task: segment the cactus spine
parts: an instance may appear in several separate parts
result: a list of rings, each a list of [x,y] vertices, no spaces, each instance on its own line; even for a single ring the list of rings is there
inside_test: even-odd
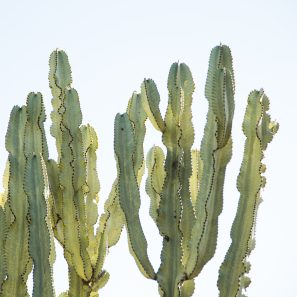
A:
[[[194,289],[194,278],[199,275],[204,266],[213,256],[215,252],[218,229],[218,218],[222,210],[223,202],[223,189],[226,167],[231,158],[232,150],[231,130],[234,111],[234,76],[230,49],[223,44],[214,48],[211,53],[205,91],[209,106],[206,124],[200,150],[192,149],[194,137],[191,108],[194,84],[190,70],[185,64],[174,63],[171,67],[168,78],[169,100],[164,120],[159,109],[160,97],[155,83],[150,79],[144,80],[141,89],[142,108],[139,107],[138,116],[145,112],[154,127],[162,133],[162,140],[167,149],[166,158],[160,147],[154,146],[148,153],[146,161],[148,172],[146,191],[151,200],[150,215],[155,222],[163,239],[163,248],[161,254],[161,263],[158,271],[154,272],[147,254],[147,243],[139,219],[140,198],[138,173],[134,166],[138,163],[143,163],[143,149],[139,147],[143,142],[145,115],[139,126],[128,112],[122,115],[118,114],[115,119],[115,153],[119,171],[119,179],[118,188],[120,204],[124,212],[130,250],[143,275],[158,282],[160,295],[164,297],[192,296]],[[269,99],[260,92],[262,97],[256,104],[254,99],[249,99],[248,108],[244,124],[244,133],[248,137],[243,165],[238,180],[238,187],[242,194],[237,215],[231,232],[233,241],[222,266],[218,284],[223,296],[236,296],[246,279],[244,275],[248,270],[243,266],[250,251],[251,236],[256,215],[256,207],[263,178],[259,172],[264,149],[271,140],[273,135],[277,130],[277,124],[270,122],[270,118],[266,113]],[[252,142],[257,140],[257,151],[254,151],[254,158],[250,160]],[[252,197],[250,202],[243,202],[244,195]],[[251,113],[256,113],[255,107],[259,115],[251,119]],[[232,276],[233,288],[232,294],[229,282]],[[237,272],[233,271],[234,266],[242,268]],[[244,220],[243,216],[249,217],[249,223]],[[248,188],[256,189],[249,194]],[[257,180],[250,177],[258,174]],[[247,243],[248,247],[242,244]]]

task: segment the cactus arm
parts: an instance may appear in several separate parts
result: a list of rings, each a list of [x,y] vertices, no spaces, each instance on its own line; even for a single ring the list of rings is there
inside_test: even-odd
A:
[[[163,248],[161,254],[161,264],[158,271],[158,280],[159,286],[165,297],[177,297],[179,293],[178,285],[182,277],[182,267],[181,260],[182,256],[181,245],[182,236],[179,226],[181,215],[181,198],[179,194],[180,183],[179,178],[180,166],[179,162],[180,156],[179,148],[174,138],[179,138],[179,131],[176,127],[170,105],[169,104],[165,118],[166,126],[163,136],[163,141],[167,148],[167,154],[165,162],[165,169],[166,175],[161,195],[158,212],[157,224],[160,232],[163,237]]]
[[[157,146],[153,146],[149,151],[147,155],[146,161],[148,172],[148,176],[146,182],[146,191],[149,196],[151,200],[150,209],[150,215],[156,224],[157,222],[158,211],[160,200],[160,196],[164,182],[165,177],[164,162],[165,159],[164,154],[161,148]]]
[[[192,172],[191,165],[191,149],[194,139],[194,133],[191,110],[192,96],[194,89],[194,85],[191,73],[188,67],[184,64],[174,63],[171,67],[169,74],[168,81],[169,101],[165,119],[165,128],[163,132],[163,142],[167,149],[167,155],[165,163],[165,168],[166,176],[161,195],[157,221],[160,232],[164,238],[161,259],[161,264],[158,274],[158,281],[164,296],[179,296],[180,292],[179,286],[183,279],[184,269],[182,265],[182,260],[188,258],[188,248],[187,243],[191,235],[191,230],[195,219],[193,206],[190,199],[189,180]]]
[[[54,160],[50,159],[47,163],[47,170],[50,192],[49,198],[51,223],[55,238],[59,241],[59,243],[63,246],[65,245],[64,240],[64,231],[62,218],[63,198],[63,193],[59,181],[59,172],[58,165]]]
[[[45,198],[45,187],[47,179],[44,163],[44,159],[48,160],[48,152],[44,129],[45,113],[42,97],[40,93],[30,93],[27,98],[27,120],[25,126],[24,149],[24,153],[26,157],[25,173],[24,178],[24,188],[29,204],[29,217],[30,221],[29,230],[29,252],[34,264],[33,277],[33,296],[54,296],[52,277],[52,268],[53,254],[51,243],[52,238],[49,229],[47,218],[47,204]]]
[[[133,128],[135,144],[135,151],[133,155],[133,162],[135,174],[137,178],[137,182],[139,187],[144,171],[144,159],[143,144],[146,130],[145,126],[145,122],[147,118],[147,116],[142,106],[141,98],[140,94],[134,93],[130,99],[128,104],[127,113],[132,124]]]
[[[114,144],[115,148],[115,153],[117,161],[119,172],[118,188],[120,205],[124,212],[129,242],[131,247],[130,251],[131,251],[141,271],[145,277],[153,279],[155,278],[154,270],[149,260],[147,253],[147,244],[141,225],[139,217],[140,197],[137,181],[133,164],[133,154],[136,148],[133,129],[127,113],[122,115],[118,114],[115,119],[115,140]]]
[[[53,137],[55,136],[58,155],[59,159],[61,154],[62,132],[60,126],[62,114],[63,97],[66,89],[69,88],[72,82],[71,70],[67,55],[64,51],[56,50],[51,53],[49,61],[49,69],[50,67],[49,76],[49,85],[53,96],[52,101],[53,110],[51,113],[52,124],[50,130]]]
[[[226,166],[230,160],[232,151],[231,130],[234,108],[234,83],[231,52],[228,47],[221,45],[213,49],[210,56],[209,67],[206,85],[205,94],[209,104],[209,111],[207,117],[207,121],[201,146],[201,158],[203,165],[203,172],[201,178],[201,183],[195,208],[197,219],[193,228],[190,246],[191,251],[189,260],[186,268],[188,277],[192,278],[198,275],[204,266],[213,256],[215,251],[218,228],[218,218],[222,210],[223,198],[223,188]]]
[[[102,271],[99,278],[96,282],[94,286],[94,290],[98,290],[97,291],[105,286],[108,281],[110,276],[108,272],[106,271]],[[100,296],[98,295],[94,295],[94,297],[96,296]],[[93,296],[92,294],[91,296]]]
[[[41,157],[34,154],[27,157],[27,160],[25,176],[25,191],[28,197],[30,222],[29,246],[30,256],[32,257],[34,265],[33,274],[33,296],[42,296],[47,297],[54,296],[52,277],[52,269],[49,258],[50,254],[50,239],[49,232],[46,220],[46,211],[47,207],[44,195],[44,174],[42,170]]]
[[[181,131],[181,137],[179,141],[181,147],[183,151],[183,161],[181,165],[180,177],[181,185],[182,216],[181,219],[180,226],[182,233],[183,261],[184,265],[186,263],[189,256],[189,249],[188,244],[191,237],[191,231],[195,221],[194,209],[191,198],[190,187],[190,179],[192,172],[191,148],[194,141],[194,130],[192,120],[192,114],[191,110],[192,102],[192,97],[195,87],[190,69],[185,64],[181,63],[180,66],[180,94],[182,106],[180,125]]]
[[[1,296],[1,291],[2,285],[6,277],[6,264],[7,258],[6,260],[4,241],[5,240],[7,233],[6,228],[5,215],[4,208],[1,204],[0,207],[0,260],[1,258],[0,265],[0,294]]]
[[[98,219],[98,209],[97,204],[99,200],[98,194],[100,189],[99,178],[98,180],[96,161],[97,163],[96,151],[98,148],[98,139],[94,128],[89,125],[80,127],[83,139],[84,152],[86,163],[86,181],[87,185],[86,204],[86,226],[88,234],[89,242],[88,251],[91,261],[92,266],[94,266],[96,262],[97,252],[96,246],[97,242],[94,232],[94,226]]]
[[[187,213],[192,207],[188,208],[185,200],[183,200],[182,193],[185,197],[186,189],[182,192],[182,182],[186,172],[181,161],[183,156],[183,147],[190,145],[191,139],[187,143],[182,134],[182,121],[185,104],[192,103],[187,101],[192,99],[188,88],[185,90],[184,80],[188,73],[185,65],[181,65],[174,63],[170,69],[168,80],[169,101],[165,117],[165,128],[162,139],[167,149],[167,154],[165,162],[165,169],[166,175],[161,195],[157,221],[158,227],[163,238],[163,248],[161,254],[161,264],[158,273],[158,280],[159,286],[164,296],[179,296],[180,292],[179,284],[182,282],[184,270],[182,264],[183,251],[182,246],[183,232],[185,232],[185,221],[182,222],[182,209]],[[187,133],[185,128],[185,135]]]
[[[237,187],[240,193],[240,197],[237,212],[232,226],[231,235],[232,242],[229,248],[225,258],[220,268],[218,283],[218,287],[220,291],[220,297],[242,296],[242,290],[249,286],[250,280],[245,274],[249,272],[250,264],[247,260],[254,246],[254,233],[257,210],[261,200],[260,195],[261,188],[265,186],[265,181],[262,175],[264,166],[262,161],[267,144],[272,140],[273,135],[277,132],[278,124],[271,122],[270,117],[266,112],[268,109],[268,99],[262,90],[251,92],[248,99],[248,104],[245,115],[243,125],[243,131],[246,137],[243,160],[237,182]]]
[[[123,212],[120,206],[118,194],[118,179],[116,179],[113,184],[112,187],[111,191],[108,198],[105,203],[104,208],[106,214],[108,214],[108,218],[105,219],[108,220],[107,227],[108,248],[109,248],[115,245],[118,241],[120,237],[125,221],[125,217]]]
[[[41,154],[45,162],[48,158],[48,151],[45,133],[44,127],[44,123],[46,119],[45,111],[42,97],[41,93],[35,93],[31,92],[27,97],[26,105],[27,107],[27,119],[25,127],[25,140],[24,145],[25,155],[33,153],[37,154]]]
[[[159,131],[164,131],[165,127],[165,124],[159,109],[160,96],[156,86],[153,80],[149,79],[145,79],[141,86],[141,95],[142,103],[143,107],[153,126]]]
[[[13,259],[13,261],[7,261],[7,277],[2,286],[2,296],[28,296],[26,282],[29,274],[32,268],[32,261],[29,256],[28,243],[29,234],[27,217],[28,211],[28,204],[26,195],[23,189],[25,164],[25,158],[23,150],[24,142],[24,131],[26,119],[26,108],[15,106],[12,110],[10,117],[6,138],[6,148],[9,153],[8,162],[9,160],[9,170],[8,195],[7,207],[5,211],[7,216],[11,219],[7,226],[7,236],[5,242],[5,253],[7,259]]]
[[[181,292],[181,297],[191,297],[193,294],[195,290],[195,283],[193,279],[189,280],[185,280],[182,285]]]
[[[88,235],[86,231],[86,217],[84,199],[84,191],[86,170],[82,144],[82,136],[79,127],[81,123],[81,114],[79,104],[78,95],[74,89],[70,89],[66,91],[63,106],[65,110],[62,119],[63,132],[62,133],[62,148],[61,163],[60,182],[63,189],[63,214],[64,230],[65,248],[72,256],[72,261],[79,275],[85,280],[91,278],[91,265],[89,256],[87,252],[88,242]]]
[[[98,230],[96,238],[97,239],[97,243],[96,248],[97,248],[96,255],[96,262],[93,269],[93,277],[95,280],[99,280],[103,272],[103,266],[104,262],[107,252],[107,244],[108,246],[107,239],[108,239],[107,234],[107,224],[108,216],[107,214],[103,214],[100,218]]]

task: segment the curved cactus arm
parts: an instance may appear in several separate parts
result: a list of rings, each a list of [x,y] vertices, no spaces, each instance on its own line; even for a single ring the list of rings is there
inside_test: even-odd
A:
[[[189,280],[185,280],[182,285],[181,290],[181,297],[190,297],[194,294],[195,288],[195,283],[193,279]]]
[[[99,195],[100,185],[97,173],[97,160],[96,151],[98,148],[98,140],[97,135],[93,127],[89,125],[84,125],[80,127],[82,135],[83,141],[84,152],[86,163],[86,180],[87,184],[86,203],[86,226],[88,234],[89,240],[88,252],[90,257],[92,266],[94,267],[96,262],[97,254],[97,240],[94,233],[94,226],[97,222],[98,218],[98,209],[97,205],[99,201]]]
[[[197,219],[193,228],[190,244],[190,255],[186,269],[188,278],[192,278],[198,275],[204,266],[213,256],[216,248],[216,244],[218,228],[218,218],[222,210],[223,200],[223,187],[226,167],[231,158],[232,151],[231,130],[234,108],[234,82],[232,64],[232,59],[230,49],[224,45],[220,45],[213,49],[210,56],[208,73],[205,92],[206,97],[209,103],[209,109],[200,152],[203,165],[203,170],[197,199],[195,209]]]
[[[117,243],[120,238],[121,233],[124,225],[125,223],[125,217],[123,211],[120,206],[118,194],[118,179],[116,179],[113,184],[112,187],[111,191],[108,198],[105,203],[104,206],[105,213],[109,215],[106,218],[107,224],[107,228],[108,248],[112,247],[113,246]]]
[[[248,99],[248,104],[245,115],[243,125],[243,131],[246,137],[244,154],[242,163],[237,181],[237,185],[240,195],[236,216],[232,225],[231,236],[232,241],[224,260],[220,268],[218,283],[218,287],[220,291],[220,297],[232,297],[243,296],[242,292],[250,283],[250,279],[245,275],[249,272],[250,264],[247,259],[254,247],[254,232],[258,206],[261,201],[260,192],[265,185],[265,179],[262,175],[265,167],[262,161],[267,144],[271,141],[278,128],[278,124],[270,121],[270,117],[267,113],[269,101],[264,92],[262,90],[251,92]]]
[[[145,166],[144,163],[144,159],[143,144],[146,130],[145,126],[145,122],[147,118],[147,116],[143,108],[140,94],[134,93],[130,99],[128,104],[127,113],[132,124],[133,128],[135,144],[135,150],[133,154],[133,163],[135,174],[137,178],[138,187],[139,186],[143,175]]]
[[[161,148],[157,146],[153,146],[149,151],[147,155],[146,161],[148,172],[148,176],[146,182],[146,191],[149,196],[151,200],[150,209],[150,215],[157,224],[158,211],[160,200],[160,196],[163,186],[165,178],[165,174],[164,163],[165,157],[163,152]]]
[[[108,246],[107,239],[107,228],[106,223],[107,225],[108,216],[107,214],[103,214],[100,218],[99,226],[96,238],[97,239],[97,243],[96,248],[97,248],[96,255],[96,262],[93,269],[93,277],[96,281],[97,280],[99,279],[103,271],[103,266],[104,262],[107,252],[107,244]]]
[[[159,131],[164,131],[165,127],[165,124],[163,119],[159,108],[160,96],[156,86],[153,80],[151,79],[145,79],[141,86],[141,94],[142,104],[145,111],[153,126]]]
[[[6,277],[7,272],[6,269],[6,264],[7,258],[6,260],[4,241],[7,234],[5,218],[4,205],[0,205],[0,260],[1,258],[0,265],[0,296],[1,294],[1,288],[4,281]],[[2,202],[1,199],[0,197],[0,202]]]
[[[133,125],[136,144],[136,149],[135,153],[133,157],[133,165],[138,185],[140,184],[144,171],[143,143],[145,132],[145,122],[147,117],[143,109],[140,96],[139,94],[134,93],[130,99],[128,104],[127,111],[128,116]],[[120,237],[123,227],[125,223],[125,216],[120,206],[118,191],[118,176],[113,184],[111,191],[107,200],[104,207],[105,211],[107,215],[106,220],[107,231],[108,245],[109,248],[115,245],[118,241]]]
[[[28,296],[26,282],[29,274],[32,268],[32,261],[29,255],[28,244],[29,234],[27,217],[28,211],[28,204],[26,195],[23,188],[25,165],[25,158],[23,149],[24,145],[24,131],[26,120],[26,108],[15,106],[12,110],[10,117],[6,138],[6,148],[9,153],[8,162],[9,160],[9,174],[7,207],[5,211],[7,216],[10,220],[7,226],[7,236],[5,242],[5,249],[6,259],[13,259],[13,261],[7,261],[7,276],[2,286],[1,296]]]
[[[155,278],[155,273],[147,254],[147,242],[144,235],[139,218],[140,196],[137,181],[133,164],[133,157],[136,147],[134,132],[132,125],[127,114],[117,114],[115,121],[115,137],[114,144],[119,173],[118,186],[120,206],[124,211],[129,242],[131,246],[130,252],[131,251],[139,268],[145,277],[153,279]]]
[[[54,296],[52,277],[52,269],[49,258],[50,256],[50,235],[46,219],[47,213],[47,207],[44,194],[44,175],[41,162],[41,156],[34,154],[27,157],[26,168],[24,183],[25,191],[27,195],[29,204],[30,229],[29,240],[29,246],[30,256],[32,257],[34,265],[33,274],[33,296],[39,296],[50,297]]]
[[[110,276],[108,272],[104,270],[103,270],[100,275],[99,279],[95,282],[94,286],[94,290],[93,290],[95,293],[95,289],[97,291],[105,286],[108,281]],[[92,295],[92,292],[90,296],[95,296],[97,295]]]

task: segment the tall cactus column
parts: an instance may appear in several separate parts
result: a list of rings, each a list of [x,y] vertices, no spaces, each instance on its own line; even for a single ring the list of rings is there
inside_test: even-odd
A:
[[[47,182],[46,163],[48,159],[48,152],[44,128],[44,122],[46,118],[42,98],[40,93],[30,93],[27,99],[27,120],[25,128],[25,136],[24,151],[26,158],[26,167],[24,181],[24,189],[28,198],[29,208],[29,217],[30,221],[29,230],[29,251],[33,261],[34,266],[33,273],[33,296],[39,296],[50,297],[54,296],[52,276],[52,266],[55,258],[54,245],[51,229],[49,225],[49,220],[48,209],[46,199],[46,186]]]
[[[51,134],[55,137],[58,154],[58,161],[50,160],[48,164],[49,177],[51,192],[52,218],[55,236],[62,245],[64,250],[64,255],[67,261],[69,270],[69,291],[63,295],[76,297],[91,296],[97,296],[98,289],[104,285],[108,279],[108,273],[102,269],[107,249],[106,224],[106,215],[102,218],[100,226],[94,235],[94,227],[98,218],[97,208],[99,187],[99,182],[96,170],[96,151],[98,146],[96,133],[91,126],[82,126],[82,116],[77,91],[71,87],[72,80],[70,66],[65,51],[56,50],[51,54],[50,63],[49,81],[53,97],[52,101],[53,109],[51,116],[52,121]]]
[[[248,100],[248,105],[246,111],[242,128],[246,138],[243,160],[237,182],[237,187],[240,193],[240,197],[236,215],[232,226],[231,235],[232,242],[221,266],[218,281],[218,286],[220,293],[220,297],[244,296],[243,292],[249,285],[251,281],[247,275],[250,269],[251,264],[249,263],[248,258],[255,246],[255,240],[254,236],[258,207],[261,201],[260,191],[265,185],[265,178],[263,174],[265,171],[265,165],[261,162],[264,156],[264,152],[278,129],[278,124],[271,121],[268,113],[269,101],[263,90],[258,91],[256,90],[250,93]]]
[[[223,203],[223,189],[226,167],[231,158],[232,148],[231,130],[234,111],[234,80],[231,51],[226,45],[221,45],[216,47],[211,51],[207,79],[205,89],[205,95],[208,101],[209,107],[206,124],[199,154],[203,165],[203,169],[200,173],[199,188],[198,194],[194,205],[197,218],[193,227],[190,242],[190,255],[186,265],[186,269],[188,278],[192,278],[197,276],[208,261],[214,256],[216,245],[218,230],[218,217],[222,211]]]
[[[50,297],[54,296],[52,277],[52,266],[54,259],[54,248],[47,213],[47,207],[45,194],[46,172],[45,162],[48,157],[47,147],[44,130],[45,113],[41,93],[30,93],[27,98],[26,106],[20,107],[16,106],[12,109],[6,140],[6,147],[9,152],[9,173],[5,172],[5,184],[6,192],[2,198],[6,199],[4,216],[5,228],[1,230],[4,246],[3,255],[5,267],[5,279],[2,278],[0,296],[28,296],[26,284],[27,278],[32,268],[33,259],[33,297],[41,296]]]
[[[7,201],[5,205],[6,231],[4,246],[4,257],[6,265],[6,276],[1,288],[1,292],[0,296],[29,296],[26,284],[27,279],[32,267],[32,261],[29,255],[29,249],[28,245],[29,237],[29,226],[27,218],[28,214],[28,201],[23,186],[26,161],[23,149],[24,145],[24,132],[26,120],[26,108],[15,106],[12,110],[10,117],[6,138],[6,148],[9,153],[8,159],[9,165],[9,176],[7,196]]]

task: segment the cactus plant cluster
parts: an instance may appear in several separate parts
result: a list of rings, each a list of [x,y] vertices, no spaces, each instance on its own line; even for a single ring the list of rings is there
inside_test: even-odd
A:
[[[33,269],[33,297],[55,297],[52,268],[55,260],[55,238],[62,247],[68,266],[69,289],[58,296],[74,297],[99,296],[98,290],[108,282],[109,274],[103,268],[108,249],[117,243],[124,225],[127,231],[129,249],[142,275],[158,282],[160,297],[191,297],[195,288],[195,279],[215,253],[218,233],[218,219],[223,207],[223,189],[226,169],[232,154],[232,123],[234,111],[235,80],[230,49],[224,45],[219,45],[211,51],[205,93],[209,107],[200,150],[192,148],[195,136],[191,108],[195,86],[190,69],[183,63],[175,63],[171,66],[168,78],[168,104],[164,118],[159,108],[160,98],[156,85],[152,79],[144,79],[140,93],[133,93],[125,113],[116,115],[114,130],[114,149],[117,166],[117,174],[100,218],[97,209],[100,187],[97,171],[97,158],[98,140],[95,130],[89,125],[82,125],[82,116],[78,94],[72,86],[72,75],[67,55],[64,51],[56,50],[50,56],[49,85],[52,93],[51,134],[56,140],[57,160],[50,159],[44,127],[46,117],[42,94],[30,93],[24,106],[15,106],[11,113],[6,136],[6,146],[8,158],[3,180],[4,191],[0,197],[0,296],[29,296],[27,285],[28,276]],[[250,283],[248,275],[250,267],[248,258],[255,245],[254,233],[258,207],[261,201],[261,190],[265,185],[265,166],[262,162],[266,148],[278,129],[278,123],[271,121],[268,113],[269,101],[263,90],[255,90],[250,93],[242,128],[246,139],[243,159],[237,181],[237,187],[240,194],[237,211],[231,230],[231,244],[221,265],[217,284],[221,297],[241,297]],[[141,181],[147,169],[145,188],[151,202],[149,213],[158,228],[163,240],[159,270],[155,271],[148,256],[147,249],[148,245],[139,217]],[[166,152],[160,146],[153,146],[145,156],[144,143],[147,119],[161,135]]]

